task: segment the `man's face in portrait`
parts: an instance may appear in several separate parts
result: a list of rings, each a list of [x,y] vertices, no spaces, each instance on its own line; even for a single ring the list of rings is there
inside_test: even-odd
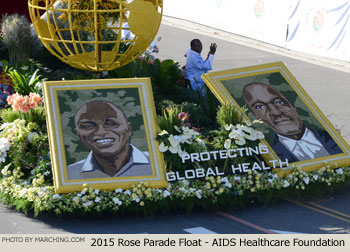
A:
[[[75,122],[77,133],[82,143],[92,150],[95,154],[105,156],[114,156],[123,151],[127,148],[131,134],[131,126],[121,109],[111,103],[100,101],[95,101],[86,104],[78,110],[75,116]]]
[[[245,101],[256,117],[260,119],[271,127],[275,132],[279,134],[287,137],[297,135],[302,133],[304,129],[303,124],[299,117],[297,110],[279,91],[272,87],[268,85],[261,83],[251,83],[244,87],[243,93],[243,97]]]

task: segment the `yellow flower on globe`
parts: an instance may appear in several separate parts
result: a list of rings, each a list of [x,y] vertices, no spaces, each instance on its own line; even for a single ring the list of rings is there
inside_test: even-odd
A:
[[[137,192],[138,190],[137,186],[136,188],[135,186],[132,190],[133,192]]]
[[[137,190],[137,194],[140,196],[144,195],[142,194],[144,193],[140,190]]]
[[[298,181],[298,178],[296,177],[295,176],[294,181]]]
[[[221,183],[221,176],[218,176],[217,179],[217,183]]]
[[[222,188],[220,188],[219,191],[221,193],[223,193],[224,189]]]
[[[87,200],[87,196],[84,196],[82,199],[83,203],[84,202]]]
[[[216,182],[215,184],[214,182],[212,185],[213,188],[216,188],[217,186]]]
[[[153,197],[151,196],[153,195],[149,192],[147,192],[145,193],[147,198]]]
[[[206,185],[207,189],[211,189],[211,186],[209,182],[207,182]]]
[[[138,204],[140,204],[140,206],[144,206],[146,204],[142,201]]]
[[[82,185],[85,189],[87,186],[86,182],[85,184]]]
[[[133,193],[132,196],[133,200],[134,199],[137,197],[136,193]]]

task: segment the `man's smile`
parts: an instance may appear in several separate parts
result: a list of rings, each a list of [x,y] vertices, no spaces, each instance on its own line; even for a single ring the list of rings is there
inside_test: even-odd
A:
[[[97,139],[93,140],[94,142],[100,145],[104,145],[111,144],[115,142],[115,139],[113,138],[99,138],[101,139]]]

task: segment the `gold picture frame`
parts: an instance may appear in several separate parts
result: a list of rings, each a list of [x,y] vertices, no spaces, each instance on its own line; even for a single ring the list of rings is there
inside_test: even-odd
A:
[[[142,181],[148,183],[150,187],[158,188],[167,186],[164,159],[158,148],[158,144],[155,139],[158,128],[150,78],[134,78],[132,79],[84,80],[66,81],[48,81],[43,84],[43,89],[47,122],[55,190],[58,193],[65,193],[82,190],[84,184],[100,190],[113,190],[119,188],[127,189]]]
[[[285,167],[280,166],[275,169],[279,176],[283,176],[287,174],[295,167],[301,167],[303,171],[309,172],[327,166],[334,168],[345,166],[350,164],[350,147],[333,126],[282,62],[278,62],[268,64],[246,67],[203,74],[202,78],[210,89],[221,103],[230,103],[237,107],[246,120],[262,119],[263,123],[260,130],[266,135],[262,142],[270,149],[268,154],[263,155],[264,161],[267,163],[272,160],[278,160],[285,161],[284,156],[291,159]],[[276,115],[272,115],[270,111],[275,108],[266,100],[269,96],[281,98],[273,101],[288,106],[295,112],[295,121],[299,120],[299,124],[295,123],[295,133],[298,129],[302,129],[303,138],[299,139],[297,135],[291,135],[286,138],[285,134],[292,132],[293,116],[287,117],[285,113],[281,115],[277,115],[280,111]],[[288,132],[282,125],[282,119],[287,126],[286,119],[290,120],[288,124]],[[280,128],[276,127],[280,122]],[[307,134],[309,138],[303,137]]]

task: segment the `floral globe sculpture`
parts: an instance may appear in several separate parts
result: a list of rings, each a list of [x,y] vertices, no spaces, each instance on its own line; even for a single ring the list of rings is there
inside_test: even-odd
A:
[[[153,40],[157,33],[161,21],[163,6],[163,0],[28,0],[28,6],[32,22],[39,38],[48,50],[59,59],[73,67],[85,70],[100,72],[114,69],[122,66],[132,61],[146,50]]]

